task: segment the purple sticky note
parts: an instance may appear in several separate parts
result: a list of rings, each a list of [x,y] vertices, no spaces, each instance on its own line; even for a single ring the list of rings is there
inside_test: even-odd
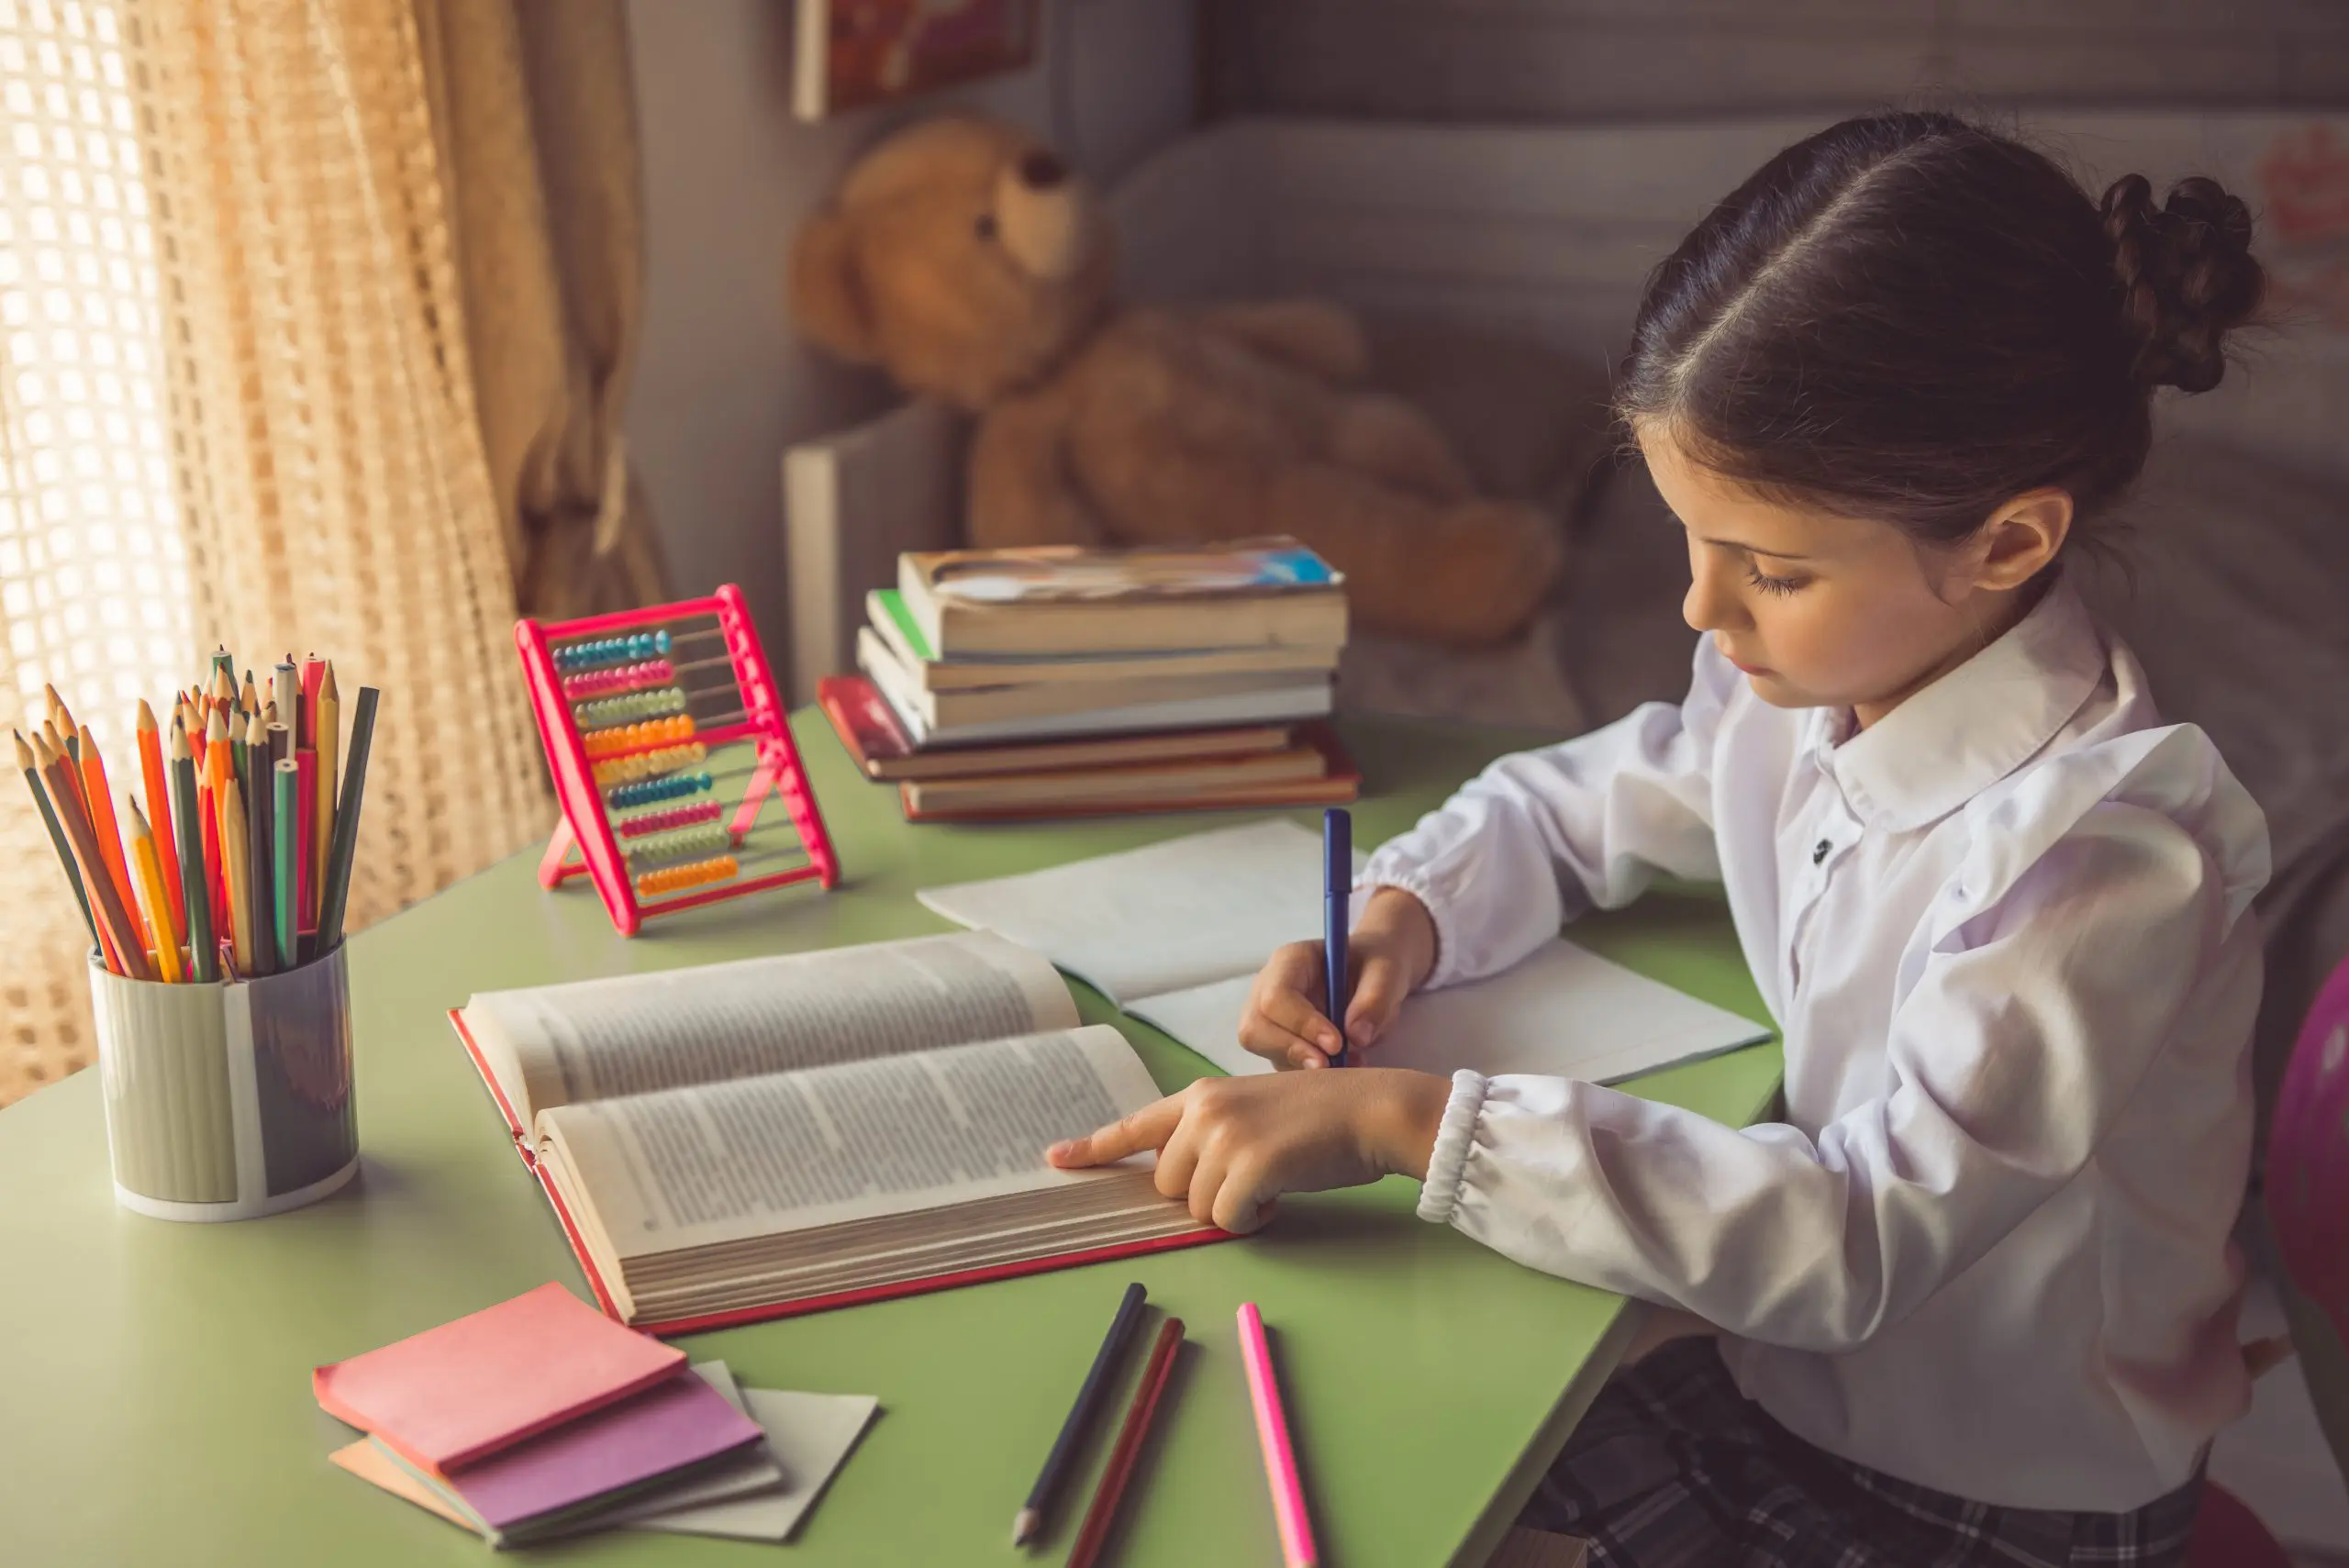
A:
[[[683,1372],[648,1390],[476,1462],[448,1477],[448,1483],[491,1528],[500,1530],[577,1506],[762,1440],[761,1429],[699,1377]]]

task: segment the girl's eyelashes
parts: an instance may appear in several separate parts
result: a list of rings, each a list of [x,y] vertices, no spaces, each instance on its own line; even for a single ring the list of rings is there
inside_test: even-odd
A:
[[[1747,580],[1750,585],[1762,592],[1777,595],[1792,594],[1807,584],[1807,579],[1797,577],[1778,577],[1763,573],[1755,564],[1748,562]]]

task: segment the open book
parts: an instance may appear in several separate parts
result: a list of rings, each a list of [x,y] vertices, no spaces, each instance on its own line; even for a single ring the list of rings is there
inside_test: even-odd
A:
[[[1293,822],[1276,820],[1190,835],[1136,850],[1005,878],[922,891],[920,901],[942,917],[1043,951],[1054,963],[1230,1073],[1270,1072],[1274,1064],[1239,1047],[1235,1030],[1255,974],[1275,947],[1322,935],[1321,840]],[[1646,978],[1560,938],[1499,976],[1412,996],[1386,1035],[1359,1060],[1365,1065],[1547,1074],[1606,1083],[1769,1039],[1771,1030]]]
[[[600,1300],[620,1320],[670,1333],[1219,1237],[1152,1186],[1146,1156],[1098,1172],[1055,1172],[1041,1158],[1050,1142],[1095,1129],[1159,1097],[1151,1076],[1116,1029],[1081,1025],[1067,989],[1045,959],[989,934],[966,933],[476,995],[452,1017],[519,1145],[562,1217]]]

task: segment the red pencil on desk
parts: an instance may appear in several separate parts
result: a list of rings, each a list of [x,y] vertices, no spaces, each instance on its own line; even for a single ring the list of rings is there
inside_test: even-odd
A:
[[[1066,1563],[1066,1568],[1091,1568],[1103,1546],[1135,1464],[1139,1450],[1146,1437],[1184,1334],[1183,1319],[1169,1317],[1162,1325],[1139,1385]]]

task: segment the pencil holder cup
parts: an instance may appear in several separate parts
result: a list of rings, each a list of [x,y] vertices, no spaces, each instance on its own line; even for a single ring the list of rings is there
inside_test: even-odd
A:
[[[94,952],[91,967],[101,1078],[116,1197],[123,1207],[157,1218],[201,1221],[244,1219],[298,1207],[340,1189],[358,1169],[347,968],[340,945],[322,957],[290,971],[229,984],[166,984],[128,979],[108,972]]]

